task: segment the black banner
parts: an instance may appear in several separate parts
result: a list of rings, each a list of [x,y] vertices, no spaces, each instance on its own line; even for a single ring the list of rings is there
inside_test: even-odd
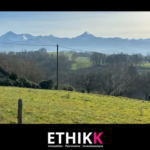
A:
[[[57,149],[67,148],[80,149],[94,149],[120,149],[125,148],[129,149],[134,148],[142,149],[146,148],[150,148],[149,141],[150,130],[149,129],[150,125],[84,125],[61,125],[55,124],[57,125],[0,125],[0,139],[1,147],[7,149],[9,148],[14,149],[24,149],[22,148],[31,149]]]

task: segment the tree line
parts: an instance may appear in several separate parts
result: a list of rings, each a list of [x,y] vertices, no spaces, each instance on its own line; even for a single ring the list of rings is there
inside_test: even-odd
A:
[[[14,53],[11,52],[7,54],[4,53],[0,53],[0,65],[2,68],[8,72],[12,73],[12,72],[17,74],[19,76],[17,77],[22,77],[34,82],[39,83],[44,80],[48,80],[51,79],[55,81],[56,77],[56,64],[57,60],[56,55],[51,54],[51,55],[47,52],[45,48],[42,48],[37,51],[25,51]],[[70,69],[71,65],[71,61],[69,61],[68,57],[64,55],[59,55],[59,72],[61,75],[59,79],[61,81],[63,81],[65,77],[67,71]]]
[[[106,55],[106,54],[94,52],[88,53],[87,51],[85,54],[80,52],[81,53],[72,52],[71,60],[66,56],[62,53],[59,54],[59,89],[72,91],[73,90],[90,93],[96,93],[117,96],[133,97],[136,93],[138,95],[140,92],[142,96],[143,95],[146,100],[150,99],[150,88],[149,84],[150,78],[150,71],[144,71],[139,70],[136,66],[146,62],[150,62],[150,55],[148,54],[144,56],[140,54],[136,54],[130,55],[121,53],[119,54]],[[36,51],[24,51],[16,53],[10,51],[8,54],[0,53],[0,66],[5,70],[11,73],[15,73],[18,77],[17,82],[13,84],[26,84],[27,81],[31,81],[35,83],[36,89],[41,87],[45,89],[55,89],[56,74],[56,70],[57,58],[55,54],[49,54],[44,47]],[[94,65],[87,68],[82,68],[69,72],[73,62],[76,61],[76,58],[81,56],[88,57]],[[26,78],[26,81],[22,80]],[[18,83],[23,82],[25,83]]]
[[[93,65],[98,65],[111,64],[123,62],[129,63],[135,65],[141,65],[142,63],[146,63],[150,62],[150,55],[148,54],[145,56],[143,56],[143,55],[139,53],[140,54],[134,54],[130,55],[122,53],[116,54],[108,55],[101,53],[95,52],[91,55],[90,59],[93,63]]]

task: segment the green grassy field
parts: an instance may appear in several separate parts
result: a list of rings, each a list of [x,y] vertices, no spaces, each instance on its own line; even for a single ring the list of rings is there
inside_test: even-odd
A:
[[[69,60],[71,60],[72,53],[68,52],[63,52],[63,55],[68,56]],[[49,52],[50,56],[52,54],[56,56],[58,54],[55,52]],[[60,51],[58,55],[61,55],[61,53]]]
[[[73,62],[71,69],[71,70],[75,70],[81,67],[88,67],[92,65],[92,62],[86,57],[78,57],[75,62]],[[67,55],[70,61],[71,59],[72,54],[69,52],[64,52],[64,54],[66,57]],[[56,52],[49,52],[49,54],[53,54],[56,55]]]
[[[88,67],[92,65],[92,62],[86,57],[78,57],[74,63],[72,64],[72,68],[70,69],[74,70],[77,69],[81,67]]]
[[[150,67],[150,63],[145,63],[140,66],[146,67]]]
[[[71,124],[81,124],[85,123],[92,124],[115,124],[126,123],[130,124],[139,123],[137,124],[144,123],[150,123],[150,102],[119,97],[108,96],[93,94],[82,93],[65,91],[49,90],[41,90],[24,88],[8,87],[4,87],[0,86],[0,123],[11,124],[17,123],[17,109],[18,99],[22,97],[23,103],[23,124]]]

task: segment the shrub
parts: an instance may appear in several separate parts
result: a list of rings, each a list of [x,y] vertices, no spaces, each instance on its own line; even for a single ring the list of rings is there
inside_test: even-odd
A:
[[[14,84],[14,86],[20,87],[24,87],[23,81],[22,83],[19,79],[17,79]]]
[[[59,89],[62,90],[67,90],[67,87],[69,87],[65,84],[59,84]],[[56,86],[57,88],[57,85]]]
[[[24,87],[24,82],[19,80],[16,81],[17,85],[17,86],[22,87]]]
[[[24,80],[23,82],[22,80],[22,84],[24,84],[24,87],[29,88],[39,88],[40,86],[38,84],[28,80]]]
[[[4,86],[4,81],[1,81],[0,79],[0,86]]]
[[[61,90],[73,91],[73,87],[72,87],[67,84],[60,84],[59,87],[60,91]]]
[[[55,88],[56,91],[57,89],[57,85],[56,84],[54,88]]]
[[[47,89],[47,86],[46,81],[42,81],[41,83],[40,81],[40,87],[43,89]]]
[[[61,89],[66,90],[67,90],[67,87],[64,87]]]
[[[0,80],[0,85],[3,86],[15,86],[19,87],[34,88],[40,88],[40,86],[36,83],[28,80],[24,78],[22,78],[15,80],[15,81],[10,79],[2,80],[4,81]]]
[[[85,93],[85,90],[82,89],[81,92],[84,93]]]
[[[8,80],[3,81],[3,85],[6,86],[13,86],[15,82],[12,80],[10,79],[6,79]]]
[[[13,73],[11,73],[11,76],[10,74],[9,79],[16,81],[18,78],[17,74]]]
[[[32,83],[32,88],[39,88],[41,87],[37,84],[33,82]]]
[[[53,81],[51,79],[47,81],[47,85],[48,89],[52,89],[53,87]]]
[[[18,80],[20,81],[25,82],[28,80],[26,78],[22,77]]]
[[[15,86],[23,87],[30,88],[39,88],[40,86],[38,84],[28,80],[24,78],[19,78],[21,79],[16,80]]]
[[[40,84],[39,84],[42,89],[52,89],[53,87],[53,81],[52,80],[49,80],[45,81],[40,82]],[[56,89],[56,86],[55,87]]]
[[[73,89],[70,85],[67,90],[69,91],[73,91]]]
[[[32,87],[32,83],[30,81],[26,81],[24,84],[25,87],[30,88]]]

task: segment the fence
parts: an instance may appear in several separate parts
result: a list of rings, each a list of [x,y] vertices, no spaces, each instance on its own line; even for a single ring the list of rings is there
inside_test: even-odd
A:
[[[19,99],[18,102],[18,114],[17,118],[18,120],[18,124],[22,124],[22,99]]]

